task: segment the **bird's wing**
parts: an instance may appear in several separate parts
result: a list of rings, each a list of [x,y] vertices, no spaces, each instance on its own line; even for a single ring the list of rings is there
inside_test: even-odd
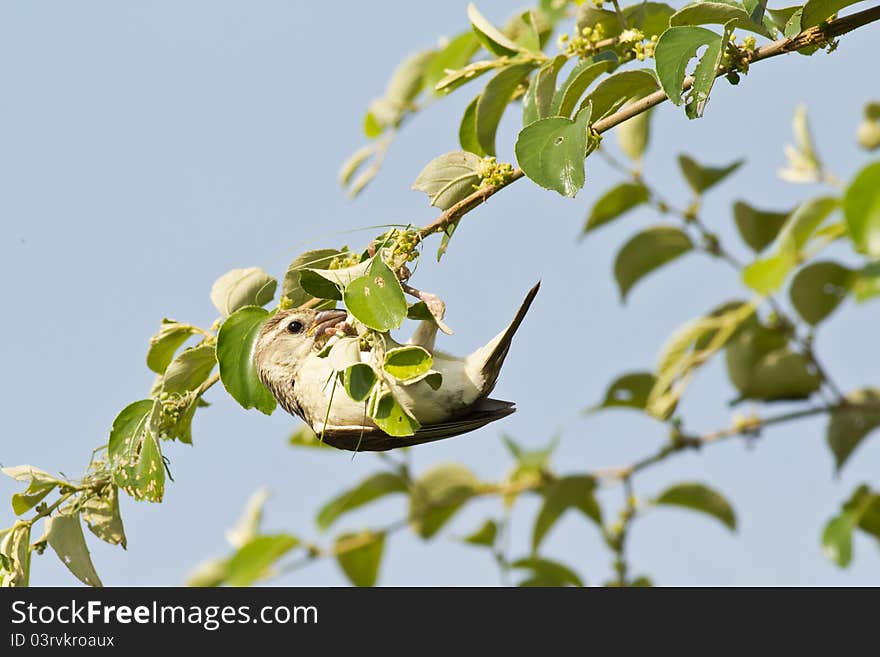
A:
[[[515,412],[515,403],[485,398],[477,402],[463,413],[449,420],[437,423],[423,425],[413,436],[398,437],[390,436],[376,427],[364,426],[327,426],[323,434],[323,441],[329,445],[340,449],[352,451],[383,451],[441,440],[472,431],[509,415]]]
[[[496,383],[503,363],[508,353],[512,339],[526,315],[540,287],[540,281],[528,292],[516,315],[506,329],[500,333],[492,340],[467,358],[467,367],[474,379],[482,382],[481,389],[483,395],[490,394]]]

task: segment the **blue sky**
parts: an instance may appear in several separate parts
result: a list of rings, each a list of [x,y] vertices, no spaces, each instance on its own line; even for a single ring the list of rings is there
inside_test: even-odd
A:
[[[305,248],[365,243],[371,233],[346,230],[386,223],[427,223],[436,214],[410,185],[421,167],[439,153],[457,149],[458,117],[478,89],[470,86],[428,109],[405,128],[377,180],[354,203],[345,199],[335,180],[339,163],[362,142],[361,115],[400,58],[466,26],[465,2],[316,3],[207,1],[130,3],[91,0],[75,3],[4,3],[0,8],[0,208],[4,226],[0,249],[6,311],[0,329],[4,421],[0,463],[26,463],[78,477],[122,406],[145,395],[153,378],[144,363],[147,342],[163,315],[208,326],[216,318],[207,293],[214,279],[232,267],[259,266],[281,277],[288,261]],[[657,448],[665,438],[664,426],[631,412],[613,411],[584,418],[582,413],[620,372],[649,368],[669,332],[724,300],[745,295],[732,271],[695,253],[638,285],[622,307],[611,274],[615,252],[634,231],[659,220],[643,209],[579,242],[578,233],[590,204],[620,177],[594,157],[587,162],[587,185],[573,201],[521,181],[466,217],[441,264],[424,259],[415,282],[445,297],[455,334],[441,348],[463,354],[496,334],[535,280],[543,280],[541,292],[512,349],[495,395],[518,402],[517,415],[465,437],[412,450],[416,472],[438,462],[460,461],[487,479],[500,478],[512,464],[499,439],[502,431],[535,448],[562,434],[554,460],[559,472],[575,472],[626,463]],[[769,431],[751,448],[736,440],[671,461],[636,478],[636,492],[646,497],[679,480],[704,480],[725,493],[737,509],[741,529],[732,535],[718,523],[687,511],[657,510],[639,521],[630,538],[632,566],[663,584],[880,584],[880,555],[871,540],[856,539],[854,564],[843,572],[825,560],[817,544],[821,528],[859,482],[876,482],[880,440],[868,440],[837,479],[824,438],[824,419],[810,419]],[[266,528],[318,539],[314,513],[333,494],[382,466],[374,455],[290,449],[284,439],[298,422],[282,413],[244,412],[219,388],[194,423],[195,446],[165,445],[175,479],[160,506],[123,500],[128,551],[91,541],[94,562],[106,585],[180,585],[198,561],[228,551],[224,538],[250,493],[265,484],[274,492],[266,510]],[[864,102],[880,94],[866,68],[875,58],[876,28],[869,27],[843,39],[834,55],[786,56],[757,65],[738,87],[718,84],[704,119],[692,122],[670,105],[657,110],[645,175],[669,197],[684,204],[687,194],[673,161],[680,151],[714,165],[746,157],[750,164],[708,196],[704,217],[741,256],[748,254],[733,229],[731,206],[736,198],[779,210],[818,190],[792,186],[776,178],[795,105],[807,102],[821,156],[844,179],[868,161],[853,139]],[[439,539],[427,544],[405,532],[389,540],[379,582],[394,585],[495,585],[500,580],[489,554],[454,541],[500,509],[495,501],[479,501],[458,516]],[[877,382],[880,355],[874,343],[878,306],[845,304],[820,331],[817,350],[845,390]],[[594,526],[568,516],[548,535],[543,552],[576,568],[590,584],[608,578],[610,559]],[[732,389],[719,362],[701,371],[681,409],[691,429],[704,432],[728,424]],[[391,499],[339,521],[339,530],[385,525],[406,513],[402,500]],[[280,585],[338,585],[345,582],[335,563],[325,561],[277,580]],[[525,555],[538,500],[525,499],[513,518],[512,557]],[[77,583],[53,555],[34,560],[32,582],[41,586]],[[499,158],[510,161],[519,118],[512,109],[499,129]],[[482,12],[499,22],[520,4],[483,1]],[[610,513],[622,500],[619,487],[600,495]],[[0,493],[5,500],[17,487],[3,478]],[[0,526],[14,519],[7,506]]]

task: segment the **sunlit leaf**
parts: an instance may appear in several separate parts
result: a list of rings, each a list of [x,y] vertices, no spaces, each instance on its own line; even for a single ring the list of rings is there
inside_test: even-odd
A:
[[[391,349],[386,352],[383,370],[400,381],[406,381],[424,375],[430,370],[433,363],[433,359],[430,353],[422,347],[410,345]]]
[[[498,57],[516,55],[524,49],[506,36],[482,15],[473,3],[470,3],[467,8],[467,16],[471,23],[477,37],[487,50]]]
[[[300,542],[297,538],[288,534],[258,535],[246,543],[229,559],[226,568],[226,582],[233,586],[250,586],[255,582],[272,576],[274,564],[291,550],[298,546]]]
[[[862,0],[808,0],[803,8],[800,25],[802,31],[818,25],[844,8],[857,3]]]

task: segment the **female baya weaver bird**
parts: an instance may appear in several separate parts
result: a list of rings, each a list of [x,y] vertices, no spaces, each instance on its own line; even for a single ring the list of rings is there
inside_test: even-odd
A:
[[[424,319],[408,344],[420,346],[432,354],[433,369],[442,375],[440,386],[435,390],[424,380],[406,386],[387,382],[397,400],[421,426],[410,436],[392,436],[384,432],[367,416],[365,402],[355,402],[344,393],[334,395],[336,372],[329,359],[320,357],[320,347],[329,332],[347,319],[346,310],[328,310],[294,309],[278,312],[267,321],[257,339],[254,356],[259,378],[285,410],[300,417],[329,445],[346,450],[380,451],[438,440],[467,433],[515,412],[514,403],[487,398],[495,385],[512,340],[539,289],[538,283],[529,292],[510,324],[485,345],[462,359],[433,349],[438,324]],[[370,352],[362,352],[361,360],[368,363]],[[385,336],[386,344],[401,347]]]

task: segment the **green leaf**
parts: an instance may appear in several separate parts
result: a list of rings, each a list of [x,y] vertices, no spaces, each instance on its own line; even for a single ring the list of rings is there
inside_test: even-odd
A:
[[[771,39],[771,35],[765,26],[752,20],[748,12],[742,6],[733,3],[711,2],[696,2],[682,8],[670,17],[670,26],[679,26],[713,24],[725,25],[732,21],[735,28],[753,32]]]
[[[321,508],[317,516],[317,525],[322,531],[326,530],[342,515],[392,493],[406,493],[408,489],[406,481],[396,474],[385,472],[381,472],[372,475],[330,501]]]
[[[353,585],[361,587],[371,587],[375,585],[378,578],[379,569],[384,549],[385,536],[384,532],[374,532],[367,530],[358,534],[348,533],[339,536],[335,544],[337,562],[346,576]],[[346,547],[354,543],[359,546],[352,549]],[[347,548],[343,552],[342,547]]]
[[[853,405],[834,409],[831,413],[826,435],[827,441],[835,459],[836,470],[839,472],[855,450],[870,433],[880,426],[880,390],[869,388],[857,390],[847,396],[847,401]]]
[[[495,140],[498,126],[506,108],[513,98],[517,89],[531,70],[536,66],[532,63],[525,63],[512,65],[501,70],[491,78],[478,98],[475,110],[475,128],[477,141],[485,155],[496,156]]]
[[[11,501],[13,510],[16,515],[22,515],[38,504],[44,498],[57,486],[65,483],[44,471],[29,465],[9,467],[0,469],[4,473],[17,481],[28,482],[26,490],[21,493],[14,494]]]
[[[467,106],[461,120],[459,130],[459,142],[463,150],[469,153],[482,157],[485,153],[479,143],[476,131],[476,109],[480,98],[479,94]],[[467,195],[463,194],[456,199],[459,200]],[[479,184],[479,176],[473,184]],[[452,205],[454,203],[449,203],[447,207]]]
[[[481,527],[463,539],[468,544],[487,547],[494,547],[498,532],[498,527],[494,520],[489,519],[485,521]]]
[[[656,417],[668,417],[683,392],[690,377],[695,370],[704,364],[728,342],[746,320],[753,316],[754,304],[735,301],[723,304],[707,315],[688,322],[674,332],[662,349],[657,366],[657,381],[649,396],[647,404],[648,412]]]
[[[566,79],[555,93],[551,103],[550,115],[570,118],[576,107],[581,97],[589,86],[603,73],[613,70],[617,63],[614,55],[610,53],[604,53],[579,61],[571,71]]]
[[[364,130],[367,137],[372,139],[380,135],[387,128],[397,126],[406,112],[413,110],[413,102],[423,88],[425,71],[435,57],[435,51],[427,50],[411,54],[400,63],[392,74],[383,96],[375,100],[370,105],[364,123]]]
[[[538,70],[531,82],[523,98],[523,127],[536,121],[553,115],[552,105],[556,89],[556,82],[559,71],[568,60],[564,55],[557,55]]]
[[[349,187],[355,175],[363,166],[369,160],[376,154],[376,148],[374,144],[371,144],[358,149],[347,158],[341,166],[338,175],[339,184],[344,188]],[[348,192],[355,196],[359,190],[352,184]]]
[[[105,542],[127,548],[127,543],[119,507],[118,490],[115,485],[109,484],[102,490],[100,494],[88,497],[82,506],[81,513],[82,519],[87,525],[93,534]]]
[[[606,392],[603,400],[599,405],[587,410],[591,412],[605,408],[632,408],[652,414],[652,410],[648,406],[648,400],[657,380],[654,374],[649,372],[635,372],[622,375],[612,382]],[[665,420],[675,408],[674,404],[663,417],[657,419]]]
[[[431,468],[416,482],[410,495],[409,520],[415,532],[425,540],[434,536],[452,517],[462,506],[478,492],[480,484],[479,480],[469,469],[459,464],[440,464]]]
[[[227,575],[228,563],[229,559],[208,559],[198,565],[188,577],[186,582],[186,586],[191,587],[214,587],[222,585],[226,581]]]
[[[870,102],[865,105],[863,119],[857,130],[857,140],[860,146],[866,150],[870,151],[880,148],[880,102]]]
[[[745,160],[738,160],[726,166],[718,167],[703,166],[699,164],[689,156],[683,154],[678,156],[678,162],[682,173],[695,195],[699,196],[704,192],[722,181],[737,170],[743,164]]]
[[[113,423],[108,443],[108,455],[113,462],[121,459],[133,459],[137,454],[136,449],[147,428],[155,403],[151,398],[134,402],[125,407],[117,416]]]
[[[526,51],[537,54],[541,52],[542,42],[542,34],[549,37],[549,28],[543,20],[538,19],[536,10],[527,10],[507,21],[502,30],[504,34],[508,36],[519,46]],[[541,25],[539,29],[538,21]]]
[[[660,37],[655,48],[656,71],[663,89],[673,104],[682,105],[683,84],[685,79],[688,63],[695,57],[698,50],[704,46],[710,46],[700,60],[710,57],[713,64],[722,38],[717,34],[704,28],[689,26],[669,27]],[[715,48],[714,56],[711,51],[713,44]]]
[[[137,500],[144,500],[157,503],[161,502],[164,494],[165,470],[160,448],[157,440],[151,432],[144,432],[141,438],[136,452],[130,457],[119,462],[122,467],[117,471],[115,478],[117,485]]]
[[[215,347],[209,343],[204,343],[186,349],[174,358],[165,371],[162,392],[182,394],[197,389],[208,379],[216,362]]]
[[[421,191],[428,195],[431,205],[446,210],[475,191],[481,181],[479,173],[482,159],[472,152],[459,151],[447,153],[436,158],[427,164],[413,184],[413,190]]]
[[[406,381],[426,374],[432,367],[433,359],[430,353],[422,347],[416,346],[404,346],[402,347],[394,348],[386,352],[383,368],[385,372],[400,381]]]
[[[585,475],[573,475],[557,479],[547,486],[543,492],[544,502],[535,522],[532,539],[532,548],[535,553],[548,532],[559,519],[563,513],[572,508],[579,510],[598,525],[601,525],[601,511],[594,496],[596,482],[592,477]]]
[[[809,183],[822,181],[824,174],[823,165],[816,151],[810,130],[806,106],[802,104],[796,107],[793,117],[792,126],[795,139],[795,146],[786,145],[784,151],[788,164],[788,168],[779,170],[778,175],[784,180],[795,183]]]
[[[355,401],[363,401],[367,399],[377,380],[376,375],[371,366],[366,363],[358,363],[346,368],[343,372],[343,385],[346,392],[351,399]]]
[[[300,541],[295,537],[286,533],[278,534],[257,536],[246,543],[228,560],[226,572],[226,581],[233,586],[250,586],[255,582],[273,575],[273,565],[287,553],[299,545]]]
[[[808,0],[804,6],[801,18],[800,25],[801,31],[818,25],[835,14],[842,9],[861,1],[862,0]]]
[[[238,309],[248,305],[262,306],[268,303],[273,299],[278,282],[259,267],[243,269],[233,269],[216,280],[211,289],[210,296],[212,303],[221,315],[226,316],[230,315]]]
[[[773,9],[767,8],[765,14],[765,23],[769,21],[770,25],[780,32],[785,33],[788,24],[797,13],[798,20],[798,27],[796,33],[800,32],[799,23],[800,16],[802,12],[802,7],[798,6],[793,6],[777,9]]]
[[[333,281],[329,280],[316,271],[309,269],[304,269],[300,271],[300,285],[304,292],[315,298],[329,300],[342,300],[342,294],[339,288]]]
[[[776,212],[760,210],[753,207],[742,201],[737,201],[733,208],[735,220],[740,234],[747,245],[755,252],[759,252],[772,243],[792,212]]]
[[[640,113],[619,125],[614,131],[620,148],[629,159],[636,163],[641,162],[644,153],[648,146],[650,134],[650,118],[654,112],[650,110]]]
[[[527,557],[513,562],[510,568],[519,569],[526,569],[532,571],[532,576],[518,585],[521,586],[533,586],[556,587],[570,586],[583,587],[584,583],[578,575],[570,568],[559,562],[537,557]]]
[[[641,2],[622,9],[628,27],[640,29],[649,38],[655,35],[659,36],[669,27],[671,16],[675,13],[675,9],[664,3],[652,2]]]
[[[447,70],[456,70],[466,66],[479,48],[479,41],[471,30],[460,34],[453,38],[440,50],[436,54],[427,65],[424,72],[424,88],[430,91],[435,95],[441,95],[435,88],[438,82],[447,76]]]
[[[479,11],[473,3],[469,3],[467,10],[467,14],[476,35],[479,40],[488,51],[498,57],[515,55],[525,50],[506,36],[497,28],[488,21]]]
[[[103,586],[93,566],[81,527],[79,514],[62,513],[57,515],[51,516],[46,519],[46,540],[56,553],[59,558],[75,577],[89,586]]]
[[[0,531],[0,587],[27,587],[29,583],[31,552],[30,540],[31,532],[31,524],[19,520],[10,529]]]
[[[384,332],[399,327],[406,318],[407,306],[402,288],[396,276],[380,257],[374,257],[367,274],[353,281],[346,286],[344,294],[344,304],[351,314],[364,325],[376,331]]]
[[[793,305],[798,312],[808,323],[815,325],[827,318],[845,298],[855,281],[855,272],[834,262],[824,261],[810,264],[799,271],[793,280],[790,290],[790,297]]]
[[[176,351],[190,336],[198,332],[197,327],[167,319],[163,319],[159,332],[150,338],[146,360],[148,368],[159,374],[163,374],[173,358]]]
[[[880,263],[870,263],[855,273],[855,279],[853,283],[853,293],[857,301],[861,303],[870,299],[880,294]]]
[[[803,399],[808,397],[820,388],[821,378],[804,355],[791,351],[785,333],[779,329],[764,326],[754,316],[729,343],[726,352],[726,362],[729,377],[740,393],[742,398],[769,401]]]
[[[298,256],[289,265],[283,282],[281,296],[287,300],[293,308],[310,301],[313,297],[304,291],[300,283],[301,271],[305,269],[315,269],[328,268],[332,260],[340,255],[341,251],[334,249],[321,249],[306,252]],[[332,303],[324,303],[317,308],[334,307]]]
[[[649,198],[649,192],[643,184],[636,182],[623,182],[607,191],[597,200],[588,217],[584,229],[585,234],[621,216],[636,207],[647,202]]]
[[[845,512],[833,518],[826,524],[822,534],[822,544],[823,554],[837,565],[841,567],[847,567],[852,560],[852,536],[854,525],[852,514]]]
[[[574,197],[585,181],[584,160],[587,156],[588,132],[591,110],[589,105],[578,113],[574,121],[560,117],[543,119],[529,125],[520,132],[515,147],[516,154],[519,165],[528,177],[542,187],[556,191],[564,196]]]
[[[648,37],[662,34],[669,26],[670,17],[675,13],[675,9],[664,3],[650,2],[640,2],[628,7],[623,7],[622,11],[627,28],[639,28]],[[603,29],[605,38],[617,37],[622,31],[621,23],[615,12],[596,8],[591,3],[585,2],[578,7],[577,26],[579,32],[585,27],[594,28],[601,25]]]
[[[820,225],[837,207],[839,201],[830,197],[820,197],[803,202],[790,216],[785,223],[776,240],[776,247],[771,255],[757,260],[743,269],[743,283],[760,293],[767,294],[780,288],[789,274],[796,266],[801,258],[801,251]]]
[[[480,60],[469,64],[459,69],[448,72],[442,79],[437,82],[435,89],[439,95],[444,95],[450,93],[459,87],[481,76],[491,70],[504,67],[510,62],[506,57],[493,60]]]
[[[668,488],[654,500],[655,504],[662,505],[674,505],[688,508],[692,510],[707,514],[716,518],[732,531],[736,531],[736,519],[735,512],[727,501],[721,494],[705,485],[698,483],[681,483]]]
[[[847,567],[852,560],[852,535],[854,530],[858,528],[875,537],[880,539],[880,495],[872,492],[869,487],[863,484],[856,489],[850,498],[843,506],[840,513],[829,520],[824,529],[822,536],[822,545],[825,556],[841,567]]]
[[[303,425],[289,436],[287,441],[289,445],[296,447],[316,448],[325,449],[334,449],[326,443],[320,440],[311,428],[307,425]]]
[[[260,380],[254,360],[254,352],[259,334],[270,314],[266,309],[251,306],[238,309],[224,322],[219,330],[216,349],[221,381],[224,387],[235,400],[245,409],[255,408],[266,415],[272,414],[276,406],[276,400]]]
[[[620,291],[622,301],[626,300],[627,294],[638,281],[658,268],[693,249],[693,244],[689,236],[680,229],[670,226],[656,226],[638,233],[623,246],[616,257],[614,268],[615,277]]]
[[[397,437],[412,436],[421,426],[417,419],[406,409],[392,393],[389,392],[380,397],[374,412],[369,415],[378,427],[388,435]]]
[[[717,40],[710,43],[699,60],[693,74],[693,84],[687,95],[685,111],[689,119],[693,119],[702,117],[714,83],[722,68],[724,54],[727,50],[733,33],[733,25],[736,21],[730,21],[725,25],[722,36]]]
[[[650,69],[633,69],[611,74],[601,80],[580,105],[582,110],[588,103],[592,103],[592,121],[595,122],[612,113],[631,100],[643,97],[658,89],[657,79]]]
[[[259,488],[248,499],[244,510],[234,527],[227,530],[225,534],[228,542],[235,548],[240,548],[258,536],[263,515],[263,509],[270,494],[268,488]]]
[[[844,212],[849,235],[857,249],[874,258],[880,257],[880,160],[863,168],[847,188],[844,199]]]

